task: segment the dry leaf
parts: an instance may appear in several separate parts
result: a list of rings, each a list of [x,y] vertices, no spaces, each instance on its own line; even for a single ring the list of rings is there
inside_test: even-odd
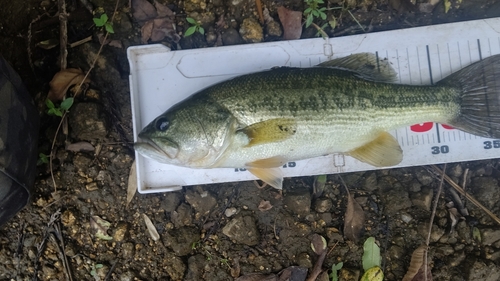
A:
[[[146,21],[157,17],[158,15],[157,11],[153,5],[146,0],[132,0],[131,3],[132,8],[133,12],[133,16],[136,20],[141,21]]]
[[[411,259],[410,265],[407,272],[401,281],[432,281],[432,275],[431,270],[428,265],[424,264],[427,246],[422,245],[413,252]],[[427,278],[425,278],[425,271],[427,268]]]
[[[157,1],[155,1],[155,5],[157,13],[158,13],[158,17],[171,17],[175,16],[174,12],[167,7],[167,6],[162,4]]]
[[[49,84],[50,86],[50,90],[47,98],[54,102],[58,101],[63,100],[67,92],[70,87],[76,84],[80,84],[82,81],[85,83],[89,83],[91,81],[87,78],[83,81],[85,75],[83,73],[80,69],[68,68],[69,69],[62,70],[55,74],[52,80]]]
[[[153,27],[153,21],[148,21],[142,26],[141,31],[141,41],[143,44],[147,44],[148,40],[151,38]]]
[[[261,211],[265,211],[269,210],[273,207],[270,202],[271,201],[262,200],[259,205],[258,208]]]
[[[90,226],[96,230],[96,237],[103,240],[112,240],[112,237],[107,234],[107,232],[111,225],[109,222],[102,219],[98,216],[91,216],[90,219]]]
[[[280,21],[283,27],[283,40],[289,40],[300,39],[302,31],[302,12],[298,11],[293,11],[286,8],[281,5],[278,9],[278,13]]]
[[[127,197],[126,201],[127,207],[129,203],[130,203],[134,196],[137,190],[137,177],[135,159],[132,163],[131,168],[129,174],[128,180]]]
[[[152,222],[146,214],[143,214],[143,218],[146,225],[149,233],[153,241],[158,241],[160,238],[160,236]]]
[[[88,142],[82,141],[83,142],[78,142],[70,144],[69,144],[64,148],[68,151],[77,152],[84,151],[88,151],[90,152],[95,150],[94,146]]]
[[[357,243],[359,241],[362,231],[364,228],[365,215],[363,209],[356,200],[352,197],[346,186],[348,200],[347,205],[347,209],[345,214],[344,227],[344,236],[348,239],[352,241]]]

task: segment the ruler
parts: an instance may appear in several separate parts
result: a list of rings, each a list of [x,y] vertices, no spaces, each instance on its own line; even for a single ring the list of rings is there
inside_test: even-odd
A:
[[[488,19],[350,36],[325,40],[321,38],[179,51],[171,51],[163,45],[149,45],[128,48],[128,56],[131,68],[130,80],[134,135],[136,140],[141,129],[165,110],[203,88],[238,75],[265,70],[276,66],[309,67],[333,58],[346,56],[353,53],[370,52],[375,53],[379,59],[387,59],[398,74],[398,83],[429,86],[472,63],[500,52],[500,18]],[[481,138],[442,124],[428,122],[403,128],[390,132],[399,142],[404,154],[403,161],[395,167],[403,167],[494,158],[500,158],[500,140]],[[138,190],[142,193],[166,192],[188,185],[254,180],[254,176],[244,169],[191,169],[158,163],[136,153]],[[287,163],[282,168],[285,177],[289,177],[371,170],[376,168],[348,156],[336,154]]]

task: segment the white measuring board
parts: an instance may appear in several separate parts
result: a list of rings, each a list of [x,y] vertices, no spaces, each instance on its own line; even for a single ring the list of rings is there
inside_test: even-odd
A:
[[[277,66],[310,67],[329,59],[346,56],[353,53],[369,52],[376,53],[379,59],[388,59],[398,74],[399,83],[418,85],[435,83],[450,74],[474,62],[500,52],[500,18],[489,19],[366,34],[335,38],[331,38],[327,41],[322,38],[176,51],[171,51],[163,45],[150,45],[130,47],[128,51],[134,136],[134,142],[142,128],[170,107],[203,88],[238,75],[265,70]],[[500,140],[481,138],[437,123],[423,123],[390,132],[397,138],[404,152],[403,161],[395,167],[401,167],[494,158],[500,158]],[[188,185],[252,180],[256,178],[244,169],[191,169],[158,163],[136,153],[138,188],[139,193],[148,193],[172,191]],[[376,168],[348,156],[338,154],[287,163],[282,169],[285,177],[289,177],[369,170]]]

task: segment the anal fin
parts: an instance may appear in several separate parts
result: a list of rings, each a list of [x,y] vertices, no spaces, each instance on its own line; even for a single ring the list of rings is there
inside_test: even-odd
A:
[[[271,186],[277,189],[282,189],[283,175],[282,176],[281,166],[285,164],[286,160],[280,156],[276,156],[271,158],[261,159],[247,163],[246,166],[247,170],[255,176]]]
[[[402,161],[403,155],[402,149],[397,141],[393,136],[386,132],[382,132],[372,141],[347,153],[349,155],[361,161],[377,167],[393,166],[398,164]]]

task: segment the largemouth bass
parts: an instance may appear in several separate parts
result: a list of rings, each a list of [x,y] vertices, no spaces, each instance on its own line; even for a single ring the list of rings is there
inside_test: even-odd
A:
[[[142,141],[135,143],[135,149],[145,156],[163,163],[193,168],[244,168],[273,187],[282,188],[281,166],[288,161],[293,161],[336,153],[343,153],[374,166],[380,167],[396,165],[403,159],[402,151],[396,139],[388,131],[401,127],[424,122],[440,122],[479,136],[500,138],[500,55],[489,57],[452,74],[434,85],[424,86],[394,84],[396,73],[386,60],[378,60],[374,54],[363,53],[332,60],[310,68],[297,68],[283,67],[240,76],[217,84],[200,91],[161,114],[141,131],[139,136]]]

